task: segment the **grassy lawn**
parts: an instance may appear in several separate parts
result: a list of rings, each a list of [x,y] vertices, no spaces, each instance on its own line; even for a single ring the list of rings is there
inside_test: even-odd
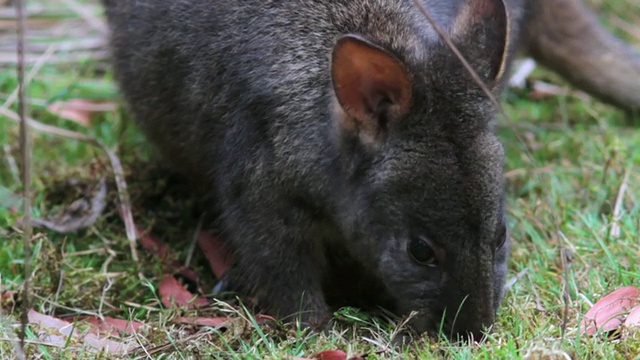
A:
[[[134,335],[112,339],[142,346],[126,358],[232,358],[245,359],[282,358],[288,355],[309,357],[322,350],[340,349],[354,356],[368,354],[367,359],[408,358],[494,359],[499,358],[562,359],[632,359],[640,357],[640,332],[621,339],[582,335],[578,326],[583,316],[599,298],[623,286],[640,284],[640,120],[592,99],[581,97],[554,75],[539,68],[530,76],[569,91],[532,100],[530,90],[509,89],[502,100],[510,119],[502,119],[498,130],[507,152],[508,205],[509,225],[513,243],[508,273],[515,281],[507,294],[497,322],[486,343],[470,347],[422,338],[415,347],[397,351],[387,347],[397,324],[372,319],[350,308],[339,312],[333,327],[320,335],[277,325],[259,327],[241,307],[219,304],[204,312],[232,317],[226,331],[206,327],[198,330],[172,321],[183,312],[162,307],[157,291],[167,261],[185,261],[197,224],[190,207],[192,200],[163,176],[165,172],[123,108],[101,45],[100,12],[94,1],[86,2],[96,19],[64,5],[75,1],[31,1],[29,73],[35,67],[28,91],[30,116],[41,123],[89,135],[114,150],[124,167],[136,226],[152,232],[171,247],[166,260],[140,250],[138,262],[132,256],[124,225],[118,213],[118,193],[109,157],[102,148],[90,143],[49,132],[33,132],[33,217],[54,218],[76,200],[92,194],[101,177],[107,180],[106,209],[92,226],[70,234],[36,228],[33,253],[33,309],[59,318],[95,314],[139,321],[147,325]],[[17,207],[21,185],[15,165],[20,166],[19,125],[5,113],[0,115],[0,293],[20,290],[23,280],[24,255]],[[599,9],[604,23],[626,40],[640,46],[640,0],[616,1],[593,0],[589,3]],[[15,40],[11,9],[0,6],[0,107],[4,107],[17,87],[14,59]],[[113,355],[94,353],[82,343],[71,341],[53,346],[32,327],[28,329],[30,358],[109,358]],[[52,103],[84,98],[100,106],[87,126],[71,121],[46,110]],[[4,304],[0,313],[0,359],[12,358],[19,320],[20,308]],[[190,265],[202,277],[201,288],[210,290],[216,282],[202,255],[196,251]],[[15,101],[8,108],[10,112],[17,109]]]

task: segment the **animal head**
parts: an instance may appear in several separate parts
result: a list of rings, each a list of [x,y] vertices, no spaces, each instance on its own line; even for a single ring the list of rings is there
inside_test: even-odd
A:
[[[419,55],[395,52],[359,34],[347,34],[338,39],[333,50],[331,68],[334,97],[333,112],[342,156],[341,163],[347,178],[341,186],[344,192],[340,206],[342,226],[353,252],[363,264],[377,274],[395,301],[397,314],[416,312],[410,323],[416,331],[434,331],[442,328],[446,334],[479,337],[484,328],[491,325],[502,299],[509,245],[505,223],[503,173],[503,148],[491,129],[496,110],[491,101],[443,41],[425,39]],[[454,21],[447,29],[450,39],[489,88],[498,91],[508,52],[509,29],[507,10],[501,0],[468,0],[460,9]]]

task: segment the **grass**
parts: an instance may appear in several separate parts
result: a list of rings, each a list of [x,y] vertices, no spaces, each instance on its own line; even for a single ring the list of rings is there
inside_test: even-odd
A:
[[[34,217],[48,217],[85,193],[100,177],[108,178],[107,211],[88,229],[68,234],[37,230],[33,259],[34,309],[61,317],[83,311],[142,321],[149,325],[136,340],[146,349],[130,357],[247,359],[280,358],[286,355],[309,356],[321,350],[340,349],[353,355],[374,353],[367,359],[403,357],[467,359],[521,358],[538,359],[572,358],[633,359],[640,355],[640,335],[620,340],[580,335],[579,320],[599,297],[625,285],[640,285],[640,131],[637,120],[594,100],[583,100],[567,96],[553,96],[537,101],[529,100],[525,91],[508,90],[503,101],[511,120],[504,120],[498,131],[507,151],[508,215],[513,246],[509,266],[510,278],[523,273],[508,292],[497,323],[487,343],[477,346],[461,346],[422,338],[416,349],[395,355],[389,350],[375,354],[389,341],[395,325],[368,318],[365,314],[344,310],[335,328],[319,335],[292,328],[254,326],[251,319],[241,308],[218,305],[217,313],[230,313],[234,321],[226,333],[208,329],[194,333],[171,322],[177,311],[161,309],[156,292],[162,271],[158,260],[142,253],[141,261],[133,262],[123,224],[116,212],[117,197],[109,160],[101,149],[85,142],[45,133],[34,133],[33,161]],[[37,73],[29,88],[31,116],[44,123],[92,135],[116,150],[124,165],[137,224],[160,235],[172,248],[175,259],[183,259],[196,224],[188,208],[191,201],[159,176],[152,152],[123,109],[97,114],[88,128],[47,113],[46,106],[56,101],[79,98],[120,102],[109,68],[96,54],[99,48],[81,49],[88,59],[64,64],[65,51],[56,51]],[[10,162],[19,161],[18,124],[0,115],[0,273],[0,291],[19,290],[23,280],[23,248],[18,216],[7,208],[11,195],[22,189]],[[46,31],[48,26],[80,25],[83,38],[99,39],[99,33],[76,14],[61,7],[50,13],[33,5],[34,18],[40,13],[43,30],[35,29],[31,42],[46,44],[73,40],[71,33],[60,32],[58,38]],[[92,353],[72,342],[58,348],[39,343],[36,328],[30,328],[28,350],[33,358],[106,358],[110,356]],[[593,1],[608,26],[621,18],[632,24],[640,18],[640,3],[635,0],[626,2]],[[5,339],[15,337],[19,309],[8,309],[0,317],[0,359],[15,357],[13,344]],[[6,100],[17,84],[13,65],[5,64],[0,75],[0,103]],[[203,259],[195,257],[194,269],[205,278],[205,287],[214,286]],[[534,76],[562,84],[554,75],[538,68]],[[615,27],[616,33],[630,41],[640,41]],[[3,39],[10,35],[11,27],[0,30]]]

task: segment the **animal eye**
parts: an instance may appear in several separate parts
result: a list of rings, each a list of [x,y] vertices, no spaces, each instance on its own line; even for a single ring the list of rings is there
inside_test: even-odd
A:
[[[435,252],[433,248],[429,242],[423,239],[419,238],[413,238],[408,245],[408,251],[411,257],[417,262],[422,265],[433,267],[437,266],[437,260]]]
[[[498,233],[496,250],[498,250],[502,248],[506,242],[507,236],[507,231],[506,224],[507,223],[503,222]]]

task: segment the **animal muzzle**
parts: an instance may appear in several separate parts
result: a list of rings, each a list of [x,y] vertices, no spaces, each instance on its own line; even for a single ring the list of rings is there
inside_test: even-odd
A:
[[[482,341],[485,336],[485,332],[493,323],[495,319],[495,314],[494,309],[485,307],[486,303],[482,304],[476,302],[470,301],[468,296],[463,303],[462,301],[457,307],[453,306],[445,308],[443,323],[443,334],[453,341]]]
[[[444,304],[442,323],[443,334],[452,340],[473,341],[482,341],[485,332],[495,321],[496,313],[493,278],[493,272],[478,271],[476,266],[476,272],[462,272],[460,277],[453,276],[448,279],[442,293],[441,304]]]

